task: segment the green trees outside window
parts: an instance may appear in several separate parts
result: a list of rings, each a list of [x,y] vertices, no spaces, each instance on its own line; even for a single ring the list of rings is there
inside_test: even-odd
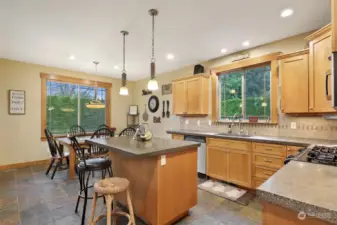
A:
[[[266,119],[270,118],[270,64],[261,66],[233,71],[220,74],[218,78],[219,80],[220,106],[220,119],[232,118],[235,115],[239,116],[242,115],[245,120],[252,116],[257,117],[260,119]]]
[[[86,107],[86,104],[91,100],[95,100],[95,87],[84,86],[73,84],[63,83],[51,81],[47,81],[47,105],[46,109],[47,119],[47,127],[55,134],[66,134],[72,125],[80,125],[88,132],[94,131],[98,126],[105,123],[106,119],[106,109],[91,109]],[[104,103],[106,99],[106,89],[102,88],[97,88],[97,95],[99,100]]]

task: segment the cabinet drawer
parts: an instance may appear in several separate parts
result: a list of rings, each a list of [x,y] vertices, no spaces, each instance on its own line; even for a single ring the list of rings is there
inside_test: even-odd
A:
[[[297,154],[299,149],[303,148],[304,147],[294,146],[287,146],[287,156],[292,155],[293,155]]]
[[[252,180],[252,188],[256,189],[266,181],[268,179],[263,179],[254,177]]]
[[[172,139],[177,140],[184,140],[184,135],[174,134],[172,134]]]
[[[210,138],[207,139],[207,144],[211,146],[213,146],[230,149],[236,150],[251,151],[251,144],[250,142],[242,141],[238,141],[222,139]]]
[[[281,156],[285,157],[286,155],[286,146],[280,145],[267,144],[261,143],[253,143],[253,151],[256,153],[268,154],[269,155]]]
[[[267,179],[272,176],[276,171],[277,173],[277,169],[267,168],[266,168],[255,166],[254,168],[254,172],[253,176],[254,176],[261,179]]]
[[[262,166],[270,168],[279,169],[284,165],[284,158],[280,157],[271,156],[269,155],[257,154],[253,154],[253,163],[258,166]]]

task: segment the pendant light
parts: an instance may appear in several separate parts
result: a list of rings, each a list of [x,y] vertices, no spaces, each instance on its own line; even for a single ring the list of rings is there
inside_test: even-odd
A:
[[[96,100],[88,101],[90,102],[86,104],[86,107],[90,109],[100,109],[105,108],[105,104],[100,101],[99,100],[97,96],[97,92],[98,90],[97,85],[96,83],[95,90],[95,94],[94,99]],[[97,75],[97,67],[99,63],[99,62],[96,61],[92,62],[95,64],[96,72]]]
[[[121,32],[123,36],[123,62],[122,79],[122,88],[121,86],[119,94],[123,96],[127,96],[128,94],[128,88],[126,87],[127,73],[126,75],[125,64],[125,38],[127,34],[128,36],[129,32],[127,31],[121,31]]]
[[[153,91],[158,90],[158,83],[155,79],[155,66],[154,49],[154,17],[158,15],[158,11],[155,9],[151,9],[150,8],[149,13],[152,17],[152,55],[150,67],[151,71],[151,78],[148,82],[147,86],[148,90],[149,90]]]

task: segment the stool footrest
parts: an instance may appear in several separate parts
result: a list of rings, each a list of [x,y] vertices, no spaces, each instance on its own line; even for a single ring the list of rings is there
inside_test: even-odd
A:
[[[112,212],[111,215],[113,217],[119,218],[117,217],[121,216],[126,217],[128,220],[128,224],[126,225],[131,225],[131,222],[130,215],[126,213],[121,211],[116,211],[118,212]],[[105,213],[106,214],[102,214],[97,217],[93,222],[90,221],[89,225],[94,225],[101,220],[106,217],[107,217],[107,214]]]

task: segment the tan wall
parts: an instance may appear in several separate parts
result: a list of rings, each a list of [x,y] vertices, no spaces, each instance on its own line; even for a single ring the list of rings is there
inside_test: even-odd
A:
[[[312,117],[290,117],[280,113],[279,126],[267,125],[245,125],[245,130],[249,130],[250,134],[261,135],[295,136],[300,137],[330,139],[337,139],[337,136],[333,134],[337,131],[337,121],[327,121],[322,118]],[[161,89],[155,93],[160,99],[161,105],[157,113],[153,114],[150,113],[150,117],[149,126],[156,136],[165,137],[169,137],[171,136],[166,134],[166,130],[173,129],[207,130],[212,131],[226,132],[227,127],[226,125],[214,126],[215,125],[209,126],[208,123],[211,118],[211,113],[208,117],[196,118],[184,118],[172,116],[170,119],[162,119],[161,125],[152,123],[152,115],[161,116],[162,108],[162,100],[172,100],[172,95],[161,96]],[[288,53],[306,48],[307,44],[304,39],[309,33],[302,34],[254,48],[248,50],[250,57],[257,57],[270,53],[280,51],[284,53]],[[160,89],[162,84],[167,84],[171,82],[175,79],[193,74],[193,66],[188,66],[171,72],[160,74],[157,77]],[[146,88],[148,78],[136,82],[133,99],[135,104],[140,105],[140,111],[144,112],[144,104],[148,102],[149,96],[141,96],[141,90]],[[235,54],[226,56],[200,63],[205,67],[205,71],[209,72],[211,68],[212,68],[231,63]],[[297,122],[297,126],[302,129],[290,130],[290,122]],[[196,125],[198,120],[200,121],[200,126]],[[184,124],[188,119],[188,125]]]
[[[93,75],[54,68],[8,60],[0,59],[0,141],[1,145],[0,150],[0,165],[10,164],[14,163],[47,159],[49,156],[46,143],[40,141],[41,117],[41,87],[40,72],[53,73],[61,75],[112,83],[111,106],[111,120],[113,126],[120,130],[126,127],[126,115],[129,105],[132,104],[132,93],[135,82],[128,82],[130,95],[126,97],[119,95],[119,89],[121,85],[121,80],[107,77]],[[8,89],[26,90],[26,115],[14,116],[8,114]]]

